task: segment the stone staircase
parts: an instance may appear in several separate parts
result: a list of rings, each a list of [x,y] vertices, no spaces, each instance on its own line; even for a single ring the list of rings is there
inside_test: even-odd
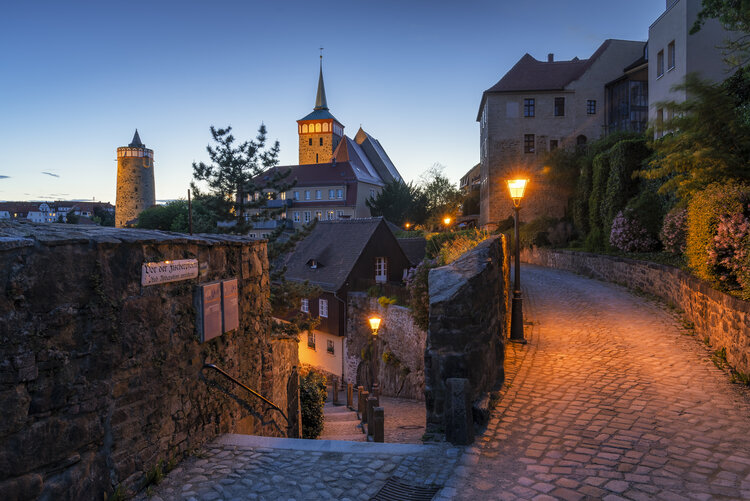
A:
[[[329,398],[324,407],[324,429],[322,434],[319,438],[323,440],[337,440],[361,442],[366,442],[367,439],[360,426],[360,422],[355,411],[350,410],[346,405],[334,405]],[[345,394],[342,401],[346,402]],[[340,397],[338,402],[342,402]]]

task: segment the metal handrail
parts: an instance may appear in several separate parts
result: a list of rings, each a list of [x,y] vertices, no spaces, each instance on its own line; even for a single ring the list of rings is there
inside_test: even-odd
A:
[[[202,367],[212,369],[239,386],[243,388],[253,395],[260,399],[272,408],[280,413],[287,423],[287,427],[291,426],[288,418],[280,407],[266,398],[256,391],[250,388],[223,370],[214,364],[205,363]]]

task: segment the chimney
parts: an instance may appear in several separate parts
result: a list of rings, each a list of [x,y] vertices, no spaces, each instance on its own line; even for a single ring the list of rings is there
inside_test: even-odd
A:
[[[547,62],[554,62],[554,54],[549,52]]]

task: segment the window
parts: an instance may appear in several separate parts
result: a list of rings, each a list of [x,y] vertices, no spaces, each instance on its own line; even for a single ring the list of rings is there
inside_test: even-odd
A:
[[[662,137],[663,133],[664,111],[662,107],[657,109],[656,122],[656,133],[657,137]]]
[[[309,313],[309,300],[305,298],[301,299],[301,306],[300,310],[305,313]]]
[[[336,198],[341,199],[343,198],[343,190],[341,189],[337,189],[336,192]]]
[[[335,197],[335,190],[333,189],[329,189],[328,192],[328,198],[330,199],[334,199]]]
[[[596,114],[596,100],[587,100],[587,114],[592,115],[592,114]]]
[[[320,210],[315,212],[315,217],[318,221],[322,220],[322,210],[321,212]]]
[[[309,138],[309,146],[312,146],[312,138]]]
[[[558,148],[558,140],[550,140],[550,144],[549,148],[551,152],[552,151]]]
[[[376,196],[376,191],[373,189],[371,189],[370,192],[370,198],[374,199]]]
[[[307,343],[308,347],[314,350],[316,349],[315,336],[315,335],[314,331],[308,331],[308,339]]]
[[[558,97],[554,99],[554,116],[564,116],[565,114],[565,98],[563,97]]]
[[[333,220],[335,215],[335,212],[331,210],[332,211],[327,211],[327,220]]]
[[[305,200],[310,200],[310,190],[305,190]]]
[[[319,138],[319,146],[323,146],[323,138],[321,138],[323,137]]]
[[[672,70],[675,66],[675,42],[674,40],[668,44],[668,51],[667,58],[668,56],[667,62],[668,70]]]
[[[304,221],[305,223],[309,223],[311,220],[311,212],[309,211],[305,211],[304,214]]]
[[[322,198],[322,191],[320,190],[315,190],[315,199],[317,200],[321,200]]]
[[[663,75],[664,71],[664,51],[662,50],[657,53],[657,78],[661,77]]]
[[[527,134],[525,135],[524,136],[524,153],[534,153],[535,149],[535,138],[534,134]]]
[[[524,99],[524,117],[534,117],[535,115],[535,99],[531,98],[527,98],[529,99]]]
[[[299,200],[299,192],[294,190],[293,195],[294,200]]]
[[[344,215],[344,211],[339,210],[338,212],[337,210],[337,218],[342,219]]]
[[[383,257],[375,257],[375,278],[376,282],[381,283],[385,283],[387,280],[387,258]]]
[[[286,200],[286,192],[282,192],[281,191],[279,199],[280,198],[282,200]]]
[[[298,212],[294,212],[293,215],[293,221],[296,222],[300,222],[300,213]]]
[[[328,301],[325,299],[319,299],[319,316],[325,318],[329,317],[328,316]]]
[[[327,350],[326,348],[327,353],[333,355],[335,354],[334,343],[332,340],[327,340]]]

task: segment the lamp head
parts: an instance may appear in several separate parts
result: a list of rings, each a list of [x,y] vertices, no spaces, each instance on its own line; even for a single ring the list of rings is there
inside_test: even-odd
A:
[[[372,332],[373,335],[377,335],[379,327],[382,319],[376,316],[374,316],[370,318],[369,317],[368,321],[370,325]]]
[[[523,198],[526,186],[529,180],[527,179],[514,179],[512,180],[507,180],[508,188],[512,199],[515,206],[518,207],[522,198]]]

